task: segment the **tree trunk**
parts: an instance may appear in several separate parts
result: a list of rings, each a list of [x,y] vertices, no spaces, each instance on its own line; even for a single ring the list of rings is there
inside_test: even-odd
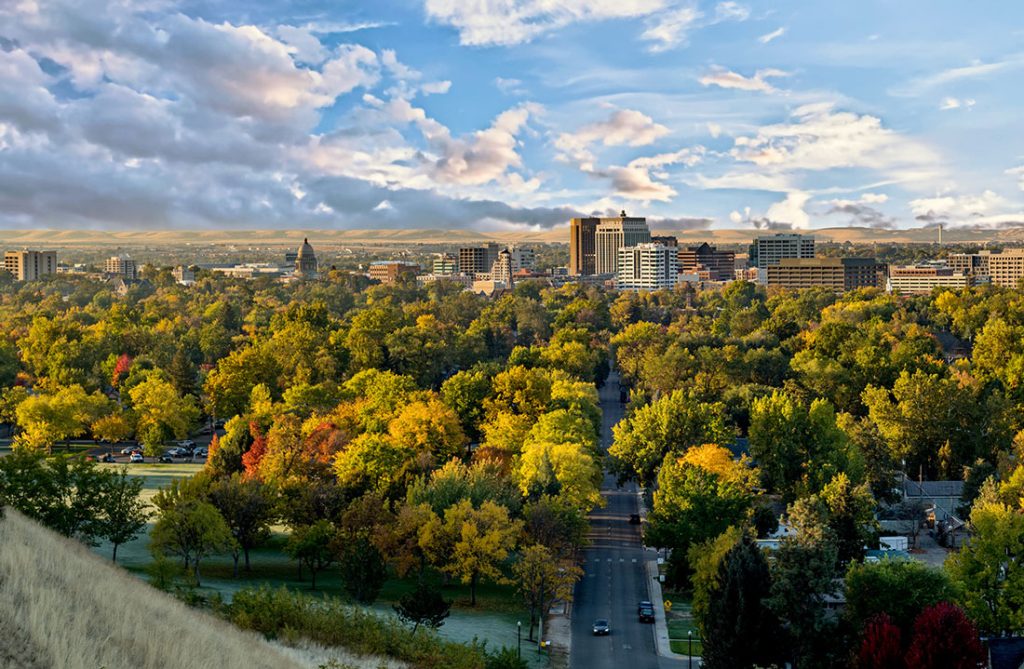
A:
[[[113,544],[112,561],[114,563],[116,563],[117,559],[117,553],[119,545],[119,544],[115,543]]]
[[[239,575],[239,560],[240,556],[236,552],[233,556],[233,578],[237,579]]]
[[[244,554],[245,570],[247,573],[251,571],[249,547],[243,547]]]
[[[476,606],[476,590],[478,578],[478,574],[474,572],[471,578],[471,606]]]
[[[311,567],[310,572],[311,570],[311,590],[316,591],[316,578],[317,570]]]
[[[531,606],[530,611],[530,620],[529,625],[528,640],[531,642],[535,641],[533,636],[536,623],[536,608],[533,606]]]
[[[195,587],[201,587],[200,578],[199,563],[199,559],[197,558],[194,563],[194,573]]]
[[[543,628],[544,612],[542,611],[538,617],[538,642],[542,644],[544,639],[543,636]]]

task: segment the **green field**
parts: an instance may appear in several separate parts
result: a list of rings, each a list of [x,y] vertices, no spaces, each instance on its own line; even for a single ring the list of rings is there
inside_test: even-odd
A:
[[[692,644],[693,656],[698,657],[702,655],[702,644],[700,640],[700,633],[693,619],[691,601],[684,596],[677,593],[671,593],[666,595],[673,603],[672,610],[666,612],[668,633],[671,650],[675,653],[687,655],[690,648],[688,633],[692,631]]]

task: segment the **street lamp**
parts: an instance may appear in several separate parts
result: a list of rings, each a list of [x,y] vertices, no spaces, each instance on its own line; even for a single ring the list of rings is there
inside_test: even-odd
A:
[[[689,669],[692,669],[692,630],[688,630],[688,665]]]
[[[521,659],[521,621],[517,621],[517,657]]]

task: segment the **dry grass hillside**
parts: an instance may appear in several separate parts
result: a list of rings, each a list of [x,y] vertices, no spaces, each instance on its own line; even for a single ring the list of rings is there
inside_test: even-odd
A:
[[[0,522],[0,669],[291,669],[314,667],[333,659],[345,667],[378,666],[378,659],[354,659],[346,653],[314,649],[279,649],[255,635],[244,632],[205,613],[190,608],[103,560],[76,542],[65,539],[8,508]]]

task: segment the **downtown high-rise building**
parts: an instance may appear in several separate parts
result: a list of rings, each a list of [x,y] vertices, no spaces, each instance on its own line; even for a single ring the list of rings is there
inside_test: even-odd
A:
[[[132,281],[138,278],[138,269],[136,261],[127,255],[122,254],[117,256],[113,256],[107,259],[104,264],[104,273],[113,276],[119,276],[125,279]]]
[[[616,274],[618,267],[619,249],[650,243],[651,239],[650,231],[645,218],[639,217],[628,217],[624,210],[618,218],[602,218],[595,231],[595,274]]]
[[[755,266],[762,270],[770,266],[779,264],[782,259],[809,259],[815,257],[815,236],[790,233],[779,233],[774,235],[759,236],[755,239],[752,251],[756,254]]]
[[[573,218],[570,222],[570,245],[569,274],[575,276],[589,276],[595,274],[595,233],[601,219],[593,218]]]

